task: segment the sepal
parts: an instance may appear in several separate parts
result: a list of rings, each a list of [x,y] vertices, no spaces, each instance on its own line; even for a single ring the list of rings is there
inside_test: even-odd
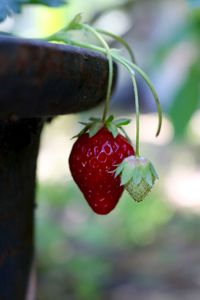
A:
[[[109,132],[113,135],[114,138],[116,138],[119,133],[119,130],[121,130],[126,138],[130,141],[126,134],[125,130],[123,130],[122,126],[127,125],[131,122],[130,121],[129,119],[118,119],[114,120],[114,116],[112,115],[110,115],[104,122],[99,118],[91,117],[88,122],[79,122],[80,124],[84,126],[84,128],[76,135],[72,138],[76,138],[79,137],[83,134],[88,133],[90,138],[91,137],[92,137],[103,127],[107,128]]]

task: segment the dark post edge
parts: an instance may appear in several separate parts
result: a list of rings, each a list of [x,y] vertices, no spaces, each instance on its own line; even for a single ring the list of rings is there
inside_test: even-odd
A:
[[[25,299],[26,292],[33,255],[34,223],[34,215],[35,181],[36,165],[39,146],[40,135],[43,124],[43,119],[21,119],[11,121],[1,120],[0,123],[0,300],[21,300]]]

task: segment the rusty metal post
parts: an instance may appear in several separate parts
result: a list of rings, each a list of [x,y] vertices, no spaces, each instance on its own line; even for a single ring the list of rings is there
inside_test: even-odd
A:
[[[32,119],[28,120],[8,121],[0,121],[0,300],[21,300],[25,299],[26,291],[33,254],[33,241],[34,231],[33,227],[34,211],[35,178],[36,166],[36,161],[38,152],[40,135],[42,127],[42,121],[39,119]]]

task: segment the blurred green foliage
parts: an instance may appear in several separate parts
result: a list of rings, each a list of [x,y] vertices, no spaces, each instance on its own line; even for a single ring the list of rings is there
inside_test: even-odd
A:
[[[81,221],[76,230],[72,232],[70,228],[66,227],[62,233],[66,235],[75,237],[79,240],[93,244],[106,245],[111,247],[124,246],[128,243],[141,245],[152,241],[156,230],[163,224],[165,224],[173,214],[168,205],[158,199],[160,197],[152,192],[146,200],[139,204],[133,201],[126,191],[118,204],[116,209],[110,214],[102,217],[95,214],[90,209],[81,193],[73,182],[69,182],[66,186],[59,184],[44,184],[38,187],[38,200],[40,207],[39,214],[44,214],[45,218],[45,227],[46,225],[46,221],[50,222],[55,221],[54,216],[58,215],[58,222],[62,222],[63,220],[71,222],[70,217],[65,219],[65,212],[70,211],[74,212]],[[111,241],[109,237],[117,231],[120,240]],[[42,247],[44,241],[41,235],[40,237],[42,238],[39,244]],[[51,241],[52,235],[45,242]],[[40,231],[44,229],[41,226]],[[109,228],[107,228],[108,222],[109,224]],[[57,230],[55,226],[53,230]],[[41,219],[38,219],[39,224]]]
[[[174,128],[175,132],[175,139],[183,136],[189,122],[195,111],[199,108],[200,100],[200,61],[196,61],[190,68],[185,79],[177,91],[173,101],[170,108],[169,115],[173,123]]]
[[[158,199],[158,195],[153,192],[150,197],[139,205],[132,200],[126,192],[124,194],[116,208],[112,213],[106,216],[98,216],[91,211],[82,195],[73,182],[69,182],[65,185],[57,184],[45,184],[39,185],[37,190],[39,209],[37,213],[36,232],[38,259],[38,268],[42,277],[47,279],[49,293],[48,300],[55,299],[55,292],[58,299],[65,299],[67,292],[64,288],[65,286],[72,289],[76,299],[102,299],[102,285],[108,284],[113,276],[113,259],[116,260],[120,253],[128,253],[130,249],[147,245],[152,243],[159,231],[173,216],[173,210],[166,204]],[[44,282],[42,280],[40,293],[47,292]]]
[[[186,18],[179,28],[172,32],[168,39],[165,40],[164,44],[157,49],[155,56],[157,62],[162,63],[178,45],[185,43],[189,44],[194,53],[192,61],[190,65],[188,65],[187,72],[184,74],[183,79],[180,83],[176,88],[174,96],[170,103],[167,113],[171,120],[174,128],[174,138],[183,138],[188,124],[196,110],[198,110],[200,106],[200,38],[200,7],[195,9],[191,9]]]
[[[153,191],[149,197],[139,204],[134,202],[125,191],[124,194],[116,208],[112,213],[106,216],[98,216],[91,211],[75,184],[70,181],[65,184],[49,183],[38,185],[37,193],[39,209],[37,213],[36,231],[37,249],[37,266],[39,278],[38,300],[92,299],[96,300],[109,299],[108,295],[125,282],[133,285],[142,284],[143,288],[150,286],[156,289],[162,284],[163,277],[156,278],[157,274],[167,273],[170,279],[172,269],[176,267],[177,261],[183,260],[182,265],[187,258],[186,254],[182,253],[184,245],[188,245],[194,253],[194,247],[199,245],[199,235],[198,230],[200,223],[199,217],[192,214],[175,212],[164,200],[163,192]],[[155,263],[155,270],[151,268]],[[130,293],[128,299],[132,299]]]

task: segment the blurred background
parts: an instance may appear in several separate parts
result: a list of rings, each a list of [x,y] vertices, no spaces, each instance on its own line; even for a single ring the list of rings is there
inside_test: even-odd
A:
[[[37,174],[36,247],[36,259],[38,300],[62,300],[66,299],[109,300],[177,300],[181,299],[200,300],[200,112],[199,108],[200,98],[200,1],[168,0],[164,1],[154,0],[98,0],[94,1],[69,0],[66,5],[54,8],[41,5],[24,5],[20,13],[5,19],[0,26],[0,30],[27,37],[44,37],[59,29],[70,21],[76,13],[82,12],[84,20],[90,22],[94,25],[122,36],[132,47],[138,64],[145,70],[151,79],[160,97],[164,115],[163,127],[159,137],[155,138],[157,120],[153,99],[144,82],[138,77],[141,108],[141,147],[142,155],[149,158],[157,168],[160,178],[150,195],[140,204],[135,203],[125,191],[115,210],[106,216],[95,215],[90,209],[71,177],[68,165],[68,158],[73,142],[70,138],[80,130],[79,121],[84,121],[90,116],[99,116],[102,111],[102,106],[80,114],[58,117],[46,125],[42,135]],[[135,129],[134,102],[132,88],[129,75],[119,66],[119,76],[112,99],[111,111],[116,115],[131,118],[133,122],[126,128],[134,143]],[[113,41],[109,41],[113,47],[118,47]]]

